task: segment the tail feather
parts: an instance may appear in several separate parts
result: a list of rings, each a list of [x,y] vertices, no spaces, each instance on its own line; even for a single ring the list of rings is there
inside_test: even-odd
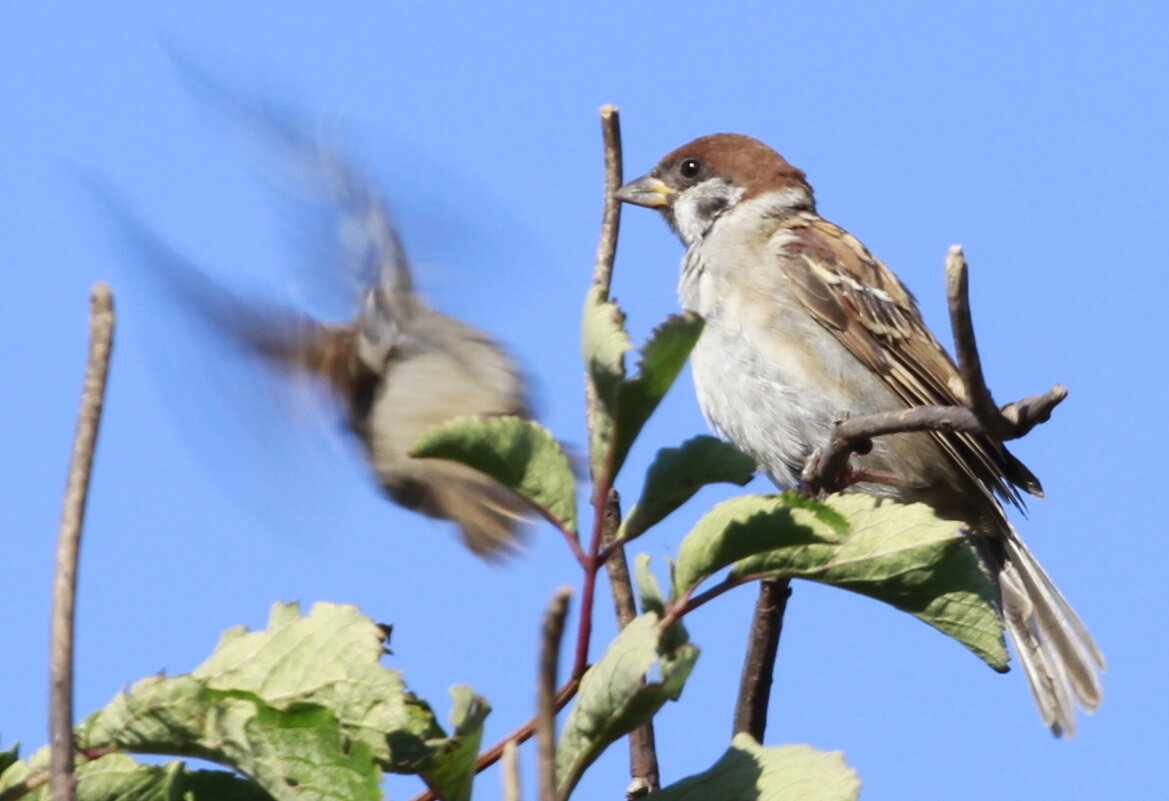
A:
[[[1076,730],[1076,706],[1091,714],[1099,707],[1102,691],[1099,675],[1106,667],[1104,657],[1085,626],[1036,559],[1014,531],[1008,527],[1002,539],[1004,560],[999,576],[1005,626],[1013,641],[1046,725],[1057,735],[1075,736]]]

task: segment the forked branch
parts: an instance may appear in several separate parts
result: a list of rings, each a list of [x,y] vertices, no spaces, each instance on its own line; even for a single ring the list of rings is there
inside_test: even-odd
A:
[[[853,454],[865,454],[871,449],[873,437],[896,433],[932,431],[976,434],[1000,441],[1018,439],[1049,419],[1053,410],[1067,395],[1067,388],[1058,383],[1045,394],[1033,396],[999,407],[985,382],[973,328],[968,295],[968,268],[961,246],[950,247],[946,262],[946,276],[951,321],[959,369],[968,406],[920,406],[898,411],[855,417],[843,415],[836,421],[827,443],[811,455],[802,474],[804,486],[816,492],[837,491],[860,479],[896,483],[896,476],[850,475],[849,460]]]

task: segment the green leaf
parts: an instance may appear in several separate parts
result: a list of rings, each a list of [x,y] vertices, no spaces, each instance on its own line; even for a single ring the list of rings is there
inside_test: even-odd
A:
[[[660,617],[665,615],[665,601],[656,578],[649,568],[650,558],[647,554],[638,554],[635,561],[635,580],[641,607],[644,612],[656,614]],[[688,642],[688,634],[681,620],[678,620],[664,632],[659,650],[671,653],[681,646]]]
[[[709,484],[724,482],[743,486],[751,480],[757,468],[754,460],[730,444],[709,436],[698,436],[687,441],[677,448],[664,448],[659,451],[647,472],[641,497],[631,509],[618,535],[618,538],[631,540],[639,536],[687,501],[701,488]]]
[[[78,801],[229,801],[271,801],[272,796],[264,792],[256,783],[227,772],[202,770],[190,771],[180,762],[171,762],[161,765],[145,765],[124,754],[109,754],[91,761],[80,760],[75,768]],[[39,787],[20,797],[29,801],[51,801],[52,796],[47,777],[48,751],[47,747],[38,751],[27,765],[19,764],[21,779],[38,772]],[[15,786],[14,776],[0,776],[0,793]]]
[[[618,389],[618,410],[612,474],[616,476],[624,462],[630,448],[646,422],[678,376],[703,329],[704,321],[696,314],[689,312],[683,315],[672,315],[655,330],[644,347],[636,376],[622,383]]]
[[[647,420],[679,374],[703,327],[702,319],[693,313],[671,316],[657,328],[643,348],[637,376],[626,380],[625,354],[633,347],[624,326],[624,315],[615,302],[606,299],[599,287],[593,287],[587,296],[582,321],[582,347],[586,369],[596,390],[597,412],[590,449],[594,476],[601,476],[607,468],[611,477],[616,477],[633,443]]]
[[[646,554],[638,554],[635,560],[635,581],[641,607],[646,612],[651,612],[660,616],[665,615],[665,601],[656,578],[649,570],[650,556]]]
[[[741,496],[718,504],[699,521],[680,545],[674,569],[673,596],[678,598],[718,571],[748,556],[782,547],[785,552],[815,544],[829,544],[840,541],[847,534],[847,521],[825,508],[819,509],[816,504],[793,494]]]
[[[123,750],[205,758],[231,767],[252,778],[275,799],[310,799],[321,798],[378,799],[381,769],[403,773],[458,774],[465,759],[459,738],[447,738],[427,705],[406,690],[399,673],[382,667],[384,630],[352,607],[317,603],[306,617],[298,615],[296,605],[274,605],[268,630],[252,632],[239,628],[227,632],[211,657],[191,674],[172,678],[156,676],[138,682],[80,725],[75,736],[81,749],[116,747]],[[459,695],[461,718],[474,739],[486,707],[471,715],[469,702]]]
[[[593,286],[587,295],[582,320],[582,350],[586,369],[596,390],[597,407],[590,448],[593,476],[601,475],[613,439],[618,399],[618,389],[626,374],[624,360],[625,353],[632,349],[632,343],[624,327],[624,315],[615,302],[605,299],[602,288]]]
[[[969,540],[961,533],[961,523],[939,519],[930,507],[920,504],[901,504],[861,494],[835,495],[820,503],[789,494],[781,496],[749,496],[722,503],[700,521],[681,544],[674,576],[674,596],[687,592],[721,568],[734,563],[729,581],[759,575],[813,580],[868,595],[910,613],[959,641],[996,670],[1005,670],[1008,659],[992,583],[982,569]]]
[[[19,761],[19,743],[15,743],[9,748],[0,752],[0,776],[3,776],[4,772],[12,765]]]
[[[651,718],[665,702],[677,698],[698,656],[698,647],[679,641],[675,633],[665,636],[658,625],[659,615],[648,613],[635,618],[620,632],[601,659],[588,670],[582,678],[575,705],[567,718],[556,752],[556,772],[560,795],[566,796],[577,783],[584,770],[612,743]],[[656,665],[660,674],[660,681],[649,682],[646,677]]]
[[[456,686],[450,691],[455,701],[450,720],[455,733],[432,759],[433,767],[423,770],[422,774],[428,786],[444,801],[467,801],[471,796],[472,785],[476,772],[476,759],[482,738],[484,721],[490,710],[490,705],[481,696],[475,695],[469,686]]]
[[[707,771],[691,776],[648,796],[645,801],[854,801],[859,798],[860,782],[855,772],[847,766],[841,752],[821,752],[802,745],[763,747],[747,734],[737,734],[731,748]]]
[[[512,416],[488,418],[465,416],[447,421],[424,432],[411,450],[411,456],[447,459],[457,461],[486,474],[523,497],[546,518],[574,533],[577,527],[575,482],[569,459],[560,445],[547,430],[535,422]]]

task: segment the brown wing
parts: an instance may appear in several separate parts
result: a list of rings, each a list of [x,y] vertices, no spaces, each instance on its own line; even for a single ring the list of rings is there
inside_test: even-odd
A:
[[[892,272],[849,233],[812,213],[794,216],[789,224],[791,235],[782,247],[782,254],[789,262],[797,295],[806,308],[859,359],[880,376],[907,405],[967,405],[966,393],[956,366],[922,320],[914,298]],[[1016,486],[1036,495],[1043,494],[1038,479],[999,442],[981,436],[935,432],[931,436],[966,474],[1017,505],[1022,505]]]

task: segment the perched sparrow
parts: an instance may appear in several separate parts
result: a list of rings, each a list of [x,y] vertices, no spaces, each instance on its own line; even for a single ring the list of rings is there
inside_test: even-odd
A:
[[[760,141],[742,135],[721,134],[700,138],[666,155],[651,173],[619,189],[620,200],[660,210],[686,246],[678,291],[682,306],[703,316],[707,323],[691,358],[699,404],[712,428],[757,460],[762,470],[781,488],[795,487],[811,450],[824,444],[834,421],[842,411],[857,416],[928,404],[965,405],[965,390],[955,365],[925,325],[913,297],[895,275],[848,232],[819,216],[805,175]],[[869,455],[853,457],[857,466],[898,476],[897,484],[856,484],[854,490],[930,505],[942,516],[964,521],[999,588],[1001,611],[1046,724],[1057,734],[1075,734],[1075,705],[1094,712],[1100,702],[1104,660],[1086,628],[1009,523],[998,498],[1020,503],[1019,488],[1041,496],[1039,481],[996,440],[965,434],[909,433],[877,438]]]
[[[344,324],[327,324],[297,311],[247,302],[224,289],[193,265],[181,260],[116,204],[109,204],[122,218],[138,250],[145,253],[155,271],[185,303],[248,350],[287,370],[318,377],[344,409],[347,427],[360,440],[376,480],[392,500],[407,509],[456,523],[467,546],[476,554],[490,559],[517,545],[516,534],[530,509],[521,498],[488,476],[454,461],[410,457],[408,452],[423,431],[457,416],[530,416],[525,379],[505,350],[484,332],[428,306],[414,291],[410,269],[393,223],[378,193],[335,153],[289,125],[267,131],[300,176],[332,207],[343,264],[357,294],[356,317]]]

